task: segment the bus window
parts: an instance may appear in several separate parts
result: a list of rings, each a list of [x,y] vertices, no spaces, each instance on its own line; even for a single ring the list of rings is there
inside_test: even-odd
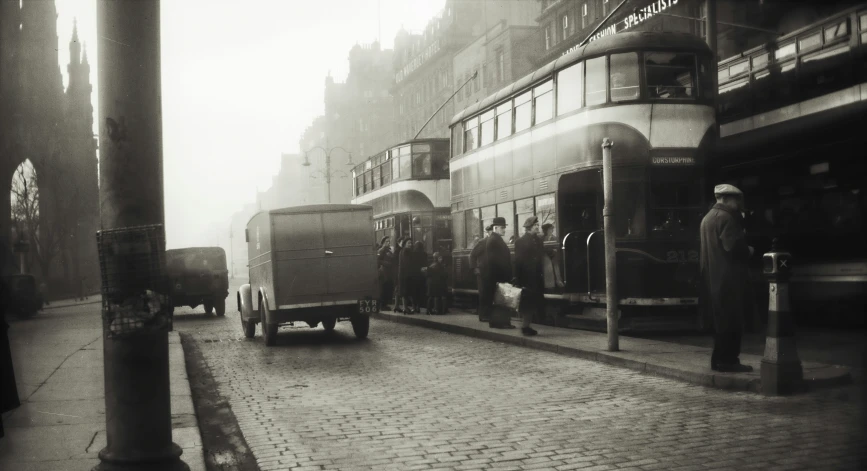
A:
[[[531,98],[532,92],[529,91],[515,98],[514,104],[515,108],[515,133],[519,132],[529,128],[531,125]]]
[[[583,92],[583,61],[558,72],[557,79],[557,102],[558,116],[580,108]]]
[[[713,77],[712,75],[715,71],[711,64],[710,57],[701,57],[699,67],[700,91],[701,97],[708,99],[712,99],[716,94],[713,88]]]
[[[372,175],[372,183],[373,181],[372,189],[380,188],[381,184],[381,169],[378,165],[377,167],[374,167]]]
[[[617,181],[614,186],[614,203],[615,207],[614,219],[615,237],[620,238],[644,238],[646,234],[646,198],[644,181]]]
[[[482,226],[485,227],[492,224],[493,220],[496,215],[496,206],[490,206],[481,208],[481,218]]]
[[[452,148],[452,156],[457,156],[463,153],[463,139],[462,141],[463,134],[462,130],[463,126],[459,123],[452,128],[451,140]]]
[[[496,110],[497,115],[496,120],[496,140],[512,135],[512,107],[511,100],[497,107]]]
[[[427,177],[431,176],[431,153],[425,153],[423,154],[413,154],[412,159],[412,173],[414,178],[423,177]]]
[[[481,115],[480,119],[481,123],[480,125],[481,129],[480,136],[480,147],[492,143],[494,140],[494,110],[492,109]]]
[[[385,185],[391,182],[392,169],[391,162],[387,161],[380,166],[381,170],[382,180],[382,184]]]
[[[534,215],[534,201],[532,197],[524,199],[515,201],[516,210],[515,208],[517,225],[523,227],[523,223],[529,217]]]
[[[514,238],[516,237],[515,226],[515,216],[514,205],[512,201],[505,203],[497,204],[497,215],[504,218],[507,224],[505,233],[502,238],[510,245],[514,243]]]
[[[650,211],[648,215],[648,226],[654,235],[661,235],[670,236],[674,234],[683,234],[687,236],[694,236],[698,233],[701,212],[707,208],[702,208],[702,198],[700,192],[701,172],[694,168],[657,167],[651,169],[650,186]]]
[[[353,195],[357,196],[360,194],[358,190],[359,190],[359,187],[357,178],[357,174],[355,170],[352,170],[351,175],[352,173],[353,194]]]
[[[404,146],[400,148],[399,164],[400,170],[400,177],[403,179],[410,178],[411,174],[411,163],[410,146]]]
[[[672,99],[695,98],[696,69],[695,54],[686,53],[645,52],[645,71],[649,98],[656,99]]]
[[[477,130],[479,123],[478,116],[464,122],[465,134],[464,132],[465,140],[465,151],[468,152],[473,150],[478,147],[478,143]]]
[[[396,152],[392,156],[391,164],[392,168],[391,173],[392,171],[392,179],[397,181],[400,177],[399,161],[399,157]]]
[[[610,58],[610,72],[609,79],[611,90],[611,101],[615,102],[639,99],[639,77],[638,54],[634,52],[620,54],[612,54]]]
[[[585,101],[587,106],[602,104],[606,102],[606,57],[599,57],[586,61],[586,96]]]
[[[454,243],[454,249],[471,248],[467,244],[465,220],[465,215],[463,211],[457,212],[451,214],[452,220],[452,226],[454,229],[453,233],[455,238]],[[448,233],[445,237],[449,237]]]
[[[553,117],[553,82],[549,80],[534,88],[535,114],[535,124],[545,122]]]
[[[464,212],[465,217],[466,248],[472,248],[481,237],[482,232],[481,231],[482,226],[481,224],[480,209],[471,209]]]

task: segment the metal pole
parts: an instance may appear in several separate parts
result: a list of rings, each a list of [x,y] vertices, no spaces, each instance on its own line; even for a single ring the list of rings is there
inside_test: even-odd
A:
[[[712,64],[713,70],[709,71],[712,81],[712,89],[715,102],[718,91],[718,81],[717,66],[718,62],[717,37],[717,15],[716,0],[705,0],[706,20],[706,40],[708,45],[712,52]]]
[[[99,40],[99,115],[102,120],[100,127],[100,183],[99,192],[101,227],[105,230],[164,224],[160,59],[160,0],[115,1],[97,0],[97,36]],[[115,339],[103,334],[106,432],[107,446],[99,452],[100,463],[93,470],[190,470],[180,458],[182,449],[172,441],[171,405],[167,330],[158,330]],[[121,280],[118,284],[123,291],[135,291],[134,280]]]
[[[616,269],[616,253],[614,227],[612,219],[613,211],[613,184],[611,148],[615,144],[608,138],[604,138],[602,143],[603,157],[603,192],[604,196],[603,219],[604,225],[605,247],[606,293],[607,304],[606,315],[607,319],[608,351],[619,351],[618,322],[618,302],[616,282],[617,278]]]
[[[330,151],[326,150],[326,171],[325,175],[327,186],[328,196],[327,201],[330,205],[331,201],[331,161],[330,157],[331,153]]]

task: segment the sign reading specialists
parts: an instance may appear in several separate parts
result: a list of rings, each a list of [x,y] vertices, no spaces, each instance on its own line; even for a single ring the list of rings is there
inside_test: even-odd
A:
[[[684,166],[695,165],[695,161],[694,157],[652,157],[650,162],[654,165]]]
[[[598,31],[592,36],[588,38],[588,42],[620,32],[625,31],[646,21],[656,15],[677,5],[679,0],[657,0],[644,7],[634,11],[636,12],[627,16],[622,20]],[[574,45],[563,52],[563,56],[578,49],[580,45]]]

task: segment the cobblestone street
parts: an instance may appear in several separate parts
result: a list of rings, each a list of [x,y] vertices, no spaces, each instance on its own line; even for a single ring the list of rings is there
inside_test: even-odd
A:
[[[262,470],[295,469],[517,469],[652,470],[761,469],[766,470],[863,469],[864,417],[863,390],[857,386],[822,390],[793,397],[768,397],[703,388],[580,359],[381,321],[372,321],[369,341],[356,341],[349,323],[339,323],[334,335],[306,327],[281,327],[275,347],[265,349],[259,328],[255,339],[245,340],[232,302],[225,318],[204,316],[200,311],[177,310],[174,329],[192,335],[223,395],[229,402],[245,438]]]

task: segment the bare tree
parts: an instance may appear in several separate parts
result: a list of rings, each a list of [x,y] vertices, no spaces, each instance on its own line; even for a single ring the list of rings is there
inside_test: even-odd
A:
[[[76,207],[79,203],[78,190],[67,176],[61,170],[40,174],[34,166],[26,162],[17,169],[12,184],[12,218],[16,226],[24,230],[33,248],[33,253],[39,266],[43,277],[49,277],[52,262],[61,251],[75,229],[74,215],[77,214]],[[40,192],[40,184],[50,187],[50,191]]]

